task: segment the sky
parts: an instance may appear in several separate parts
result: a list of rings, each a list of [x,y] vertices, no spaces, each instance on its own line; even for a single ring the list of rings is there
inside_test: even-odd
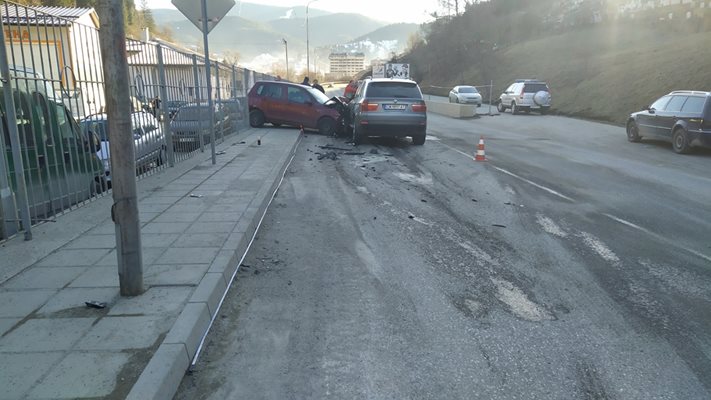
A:
[[[360,13],[374,19],[392,23],[401,22],[411,22],[420,23],[429,19],[429,13],[434,12],[438,0],[317,0],[310,5],[310,9],[319,9],[334,12]],[[307,1],[303,0],[263,0],[261,1],[250,1],[250,3],[288,7],[306,5]],[[175,8],[169,0],[151,0],[147,2],[150,8]]]

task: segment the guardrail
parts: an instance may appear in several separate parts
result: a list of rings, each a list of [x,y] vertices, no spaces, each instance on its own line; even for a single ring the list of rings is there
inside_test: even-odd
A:
[[[0,85],[4,93],[0,98],[2,140],[0,144],[0,242],[22,231],[31,240],[31,227],[41,222],[54,221],[54,217],[105,194],[111,189],[110,153],[105,112],[104,83],[97,15],[92,8],[29,7],[2,0],[0,4],[1,37],[5,52],[0,51],[0,70],[4,71]],[[211,60],[211,82],[214,108],[207,107],[204,57],[161,40],[143,41],[126,39],[132,107],[132,131],[125,134],[134,136],[136,155],[137,179],[162,170],[204,151],[212,138],[209,132],[209,118],[215,118],[215,140],[218,144],[247,124],[246,94],[256,80],[275,79],[268,75]]]

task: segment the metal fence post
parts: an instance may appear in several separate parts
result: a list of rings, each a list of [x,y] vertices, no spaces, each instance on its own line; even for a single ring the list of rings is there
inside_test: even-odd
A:
[[[111,145],[111,164],[113,195],[114,203],[111,209],[111,215],[115,224],[120,292],[122,296],[137,296],[144,292],[141,235],[137,195],[135,148],[133,136],[125,134],[132,131],[128,63],[126,57],[126,42],[124,28],[123,2],[98,2],[97,10],[102,24],[100,34],[101,53],[105,76],[105,94],[108,117],[108,132]]]
[[[220,107],[219,102],[220,104],[221,97],[220,72],[220,65],[217,61],[215,66],[216,74],[215,72],[216,80],[216,99],[217,103],[216,108]],[[224,124],[220,124],[220,133],[221,143],[223,143],[225,134],[224,129]]]
[[[492,106],[492,102],[493,84],[493,80],[491,80],[489,90],[489,116],[493,115],[492,114],[491,108]]]
[[[7,55],[7,50],[5,45],[0,45],[0,70],[3,86],[6,119],[10,141],[17,185],[16,191],[17,199],[17,206],[19,209],[24,232],[24,240],[32,240],[31,218],[30,214],[24,170],[24,166],[20,144],[16,112],[14,101]],[[0,29],[0,43],[5,43],[5,36],[4,29]]]
[[[199,83],[200,81],[199,72],[197,62],[197,57],[194,53],[192,56],[193,65],[193,69],[195,88],[195,96],[197,105],[201,105],[201,88]],[[198,134],[201,153],[205,151],[204,144],[204,138],[201,131],[199,135]]]
[[[211,157],[212,165],[216,165],[215,136],[215,130],[213,105],[210,68],[211,62],[209,58],[208,24],[207,15],[208,17],[206,0],[202,0],[201,3],[202,12],[203,20],[202,18],[205,59],[205,68],[207,91],[208,113],[210,130],[211,146]]]
[[[162,119],[164,134],[164,138],[167,149],[168,160],[170,168],[175,166],[175,158],[172,134],[170,127],[169,117],[166,111],[168,106],[167,84],[165,67],[163,57],[162,47],[161,44],[156,44],[157,57],[159,77],[159,85],[161,102],[163,105],[160,109]]]

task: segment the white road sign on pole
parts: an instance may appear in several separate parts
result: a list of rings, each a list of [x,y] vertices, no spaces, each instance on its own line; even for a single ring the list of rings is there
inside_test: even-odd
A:
[[[191,0],[172,0],[172,4],[180,11],[200,30],[205,34],[207,34],[216,26],[235,4],[235,0],[205,0],[207,8],[207,31],[203,31],[203,27],[201,1]]]

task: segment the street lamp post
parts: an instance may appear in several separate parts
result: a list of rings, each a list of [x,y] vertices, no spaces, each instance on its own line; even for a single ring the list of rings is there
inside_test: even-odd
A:
[[[286,39],[282,38],[282,41],[285,47],[285,51],[286,71],[286,80],[289,81],[289,67],[288,48],[288,43]]]
[[[307,76],[311,75],[310,74],[310,58],[309,37],[309,8],[310,4],[319,0],[311,0],[307,2],[306,9],[306,44],[307,50],[306,48],[307,56]]]

